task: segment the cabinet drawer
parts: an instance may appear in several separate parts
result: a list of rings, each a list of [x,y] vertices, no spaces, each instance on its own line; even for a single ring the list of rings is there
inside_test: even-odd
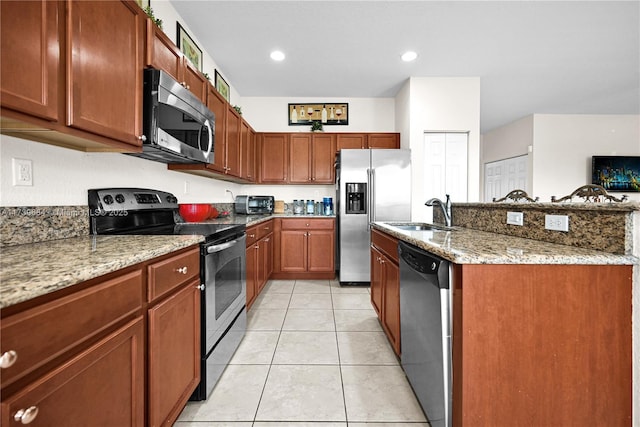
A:
[[[248,247],[254,244],[258,239],[258,235],[259,231],[257,226],[253,226],[246,229],[246,247]]]
[[[273,230],[273,220],[268,221],[257,225],[257,240],[261,239],[272,232]]]
[[[148,266],[148,276],[149,281],[148,292],[148,301],[150,302],[163,295],[187,281],[200,274],[200,260],[199,247],[186,252]]]
[[[287,218],[282,220],[282,230],[303,229],[330,230],[334,229],[334,225],[335,221],[332,219],[303,218],[298,218],[292,219]]]
[[[142,272],[137,270],[106,281],[83,290],[3,319],[1,328],[0,353],[14,351],[17,355],[17,360],[12,366],[2,370],[2,384],[3,388],[55,358],[80,343],[100,334],[120,320],[140,309],[143,301]]]
[[[386,254],[389,258],[398,263],[398,254],[397,252],[398,240],[384,233],[382,233],[372,228],[371,240],[372,244]]]

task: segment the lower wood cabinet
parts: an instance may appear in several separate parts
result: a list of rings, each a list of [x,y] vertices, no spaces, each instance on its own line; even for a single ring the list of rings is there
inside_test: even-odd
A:
[[[396,354],[400,356],[400,304],[399,281],[400,281],[397,250],[398,240],[376,230],[372,230],[371,241],[371,302],[380,319],[383,328]]]
[[[247,308],[250,308],[270,277],[273,270],[273,219],[257,225],[247,229],[246,268],[246,278]]]
[[[275,220],[279,222],[279,239],[276,243],[276,249],[277,259],[275,263],[273,277],[279,279],[293,279],[297,278],[320,279],[331,279],[335,277],[335,220],[331,218],[284,218]]]
[[[200,330],[199,247],[195,246],[99,277],[54,294],[44,295],[39,301],[29,301],[3,309],[0,327],[0,352],[10,363],[2,367],[2,396],[0,422],[4,426],[16,426],[31,422],[35,425],[58,426],[149,426],[172,425],[200,380]]]

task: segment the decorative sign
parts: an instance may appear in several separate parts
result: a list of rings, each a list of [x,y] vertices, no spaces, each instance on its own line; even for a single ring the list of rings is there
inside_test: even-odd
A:
[[[348,109],[348,103],[298,103],[294,104],[290,103],[288,106],[288,123],[290,126],[301,125],[308,126],[315,122],[319,122],[325,125],[348,125],[349,120]]]

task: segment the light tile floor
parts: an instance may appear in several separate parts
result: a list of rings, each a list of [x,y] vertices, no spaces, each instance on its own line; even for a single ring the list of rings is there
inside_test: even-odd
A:
[[[176,422],[175,427],[406,427],[428,427],[426,419],[371,306],[368,287],[341,287],[338,282],[326,280],[269,281],[248,313],[248,329],[244,339],[207,401],[189,402]]]

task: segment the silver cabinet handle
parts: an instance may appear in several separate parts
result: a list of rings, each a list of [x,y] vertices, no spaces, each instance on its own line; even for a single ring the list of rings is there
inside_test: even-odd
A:
[[[137,139],[143,142],[145,142],[147,139],[145,135],[141,135],[137,137]]]
[[[184,266],[180,268],[175,269],[177,273],[186,275],[188,270],[187,266]]]
[[[14,416],[14,420],[23,424],[29,424],[37,417],[39,409],[35,406],[32,406],[26,409],[22,409],[18,410]]]
[[[3,353],[0,357],[0,368],[5,369],[3,368],[8,368],[15,364],[15,361],[16,363],[18,357],[17,352],[13,350],[9,350],[9,351]]]
[[[196,288],[202,291],[205,289],[205,285],[203,284],[199,284],[201,285],[196,286]]]

